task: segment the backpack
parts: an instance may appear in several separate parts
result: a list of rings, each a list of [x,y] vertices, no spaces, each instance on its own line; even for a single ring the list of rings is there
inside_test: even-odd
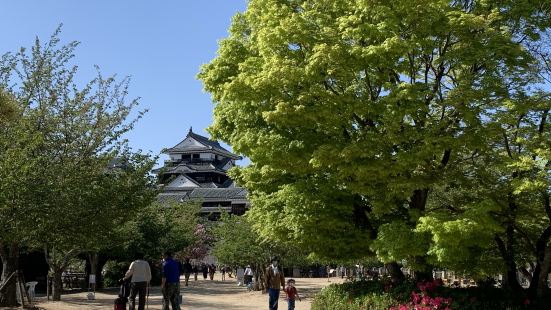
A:
[[[130,294],[130,290],[131,284],[130,280],[122,280],[124,281],[120,281],[121,286],[120,287],[118,296],[124,298],[128,299],[128,298]]]
[[[119,297],[115,299],[114,304],[114,310],[126,310],[126,306],[128,299],[125,297]]]
[[[131,286],[130,280],[122,280],[118,282],[121,284],[118,295],[119,297],[114,300],[114,310],[126,310],[126,305],[128,301],[128,298],[130,294],[130,284]]]

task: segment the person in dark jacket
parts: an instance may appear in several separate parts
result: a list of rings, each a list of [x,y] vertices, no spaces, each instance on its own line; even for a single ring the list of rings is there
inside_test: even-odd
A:
[[[269,310],[278,310],[278,303],[280,288],[285,288],[285,281],[282,268],[278,264],[279,260],[276,256],[271,259],[271,265],[266,269],[265,276],[265,286],[267,289],[269,297]]]
[[[204,262],[202,265],[202,271],[204,280],[208,279],[207,278],[208,272],[208,268],[206,264]]]
[[[213,280],[216,269],[215,265],[214,264],[210,264],[208,267],[208,271],[210,279],[211,280]]]
[[[199,269],[197,265],[195,263],[193,266],[194,280],[197,281],[198,279],[198,275]]]
[[[185,286],[188,286],[189,279],[193,269],[192,265],[190,263],[190,259],[188,258],[186,258],[184,263],[182,267],[183,270],[182,271],[184,275],[185,279]]]

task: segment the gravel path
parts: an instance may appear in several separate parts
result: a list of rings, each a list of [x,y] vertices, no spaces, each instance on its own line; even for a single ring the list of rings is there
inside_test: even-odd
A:
[[[214,281],[200,279],[196,281],[191,281],[188,287],[182,286],[183,302],[182,309],[207,310],[223,309],[236,310],[252,310],[267,309],[268,296],[259,292],[247,292],[246,287],[239,287],[233,279],[220,280],[218,274]],[[114,289],[109,289],[96,293],[96,299],[92,301],[86,300],[86,293],[81,293],[62,295],[62,302],[47,302],[44,297],[38,298],[37,307],[48,310],[85,310],[113,309],[113,302],[118,291]],[[329,284],[326,278],[296,278],[296,287],[303,298],[302,302],[296,301],[296,310],[309,310],[312,298],[320,289]],[[161,310],[161,296],[159,287],[153,287],[150,292],[149,303],[149,310]],[[280,293],[280,309],[287,309],[284,292]],[[342,279],[331,278],[331,283],[340,283]]]

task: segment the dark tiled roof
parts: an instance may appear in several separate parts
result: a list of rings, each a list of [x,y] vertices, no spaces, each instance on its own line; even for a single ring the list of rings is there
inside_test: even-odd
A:
[[[157,197],[158,201],[162,202],[173,201],[200,200],[209,200],[222,201],[241,200],[246,199],[247,191],[243,188],[236,187],[234,188],[194,188],[187,191],[170,191],[161,193]]]
[[[216,168],[215,166],[210,163],[208,164],[187,164],[188,167],[196,171],[206,171],[215,170]]]
[[[235,187],[234,181],[230,178],[229,178],[223,183],[222,183],[220,187],[223,188],[231,188]]]
[[[225,165],[229,163],[232,160],[229,158],[225,158],[219,162],[216,167],[216,168],[220,170],[225,171],[224,169],[223,169]]]
[[[171,192],[167,193],[162,193],[158,195],[157,196],[157,201],[162,203],[163,202],[181,202],[187,200],[189,200],[188,196],[188,192]]]
[[[221,174],[225,174],[225,171],[216,168],[212,165],[203,165],[183,164],[179,164],[181,165],[165,168],[167,169],[162,172],[165,174],[183,174],[199,172],[216,172]],[[157,169],[152,172],[157,173],[161,170],[161,169]]]
[[[247,191],[243,188],[195,188],[189,195],[189,199],[246,199]]]
[[[202,188],[218,188],[218,187],[215,183],[211,182],[206,182],[208,183],[199,183],[199,186]]]
[[[201,147],[194,146],[190,147],[182,148],[173,147],[168,149],[165,149],[161,152],[165,153],[188,152],[204,152],[209,151],[221,154],[228,157],[235,159],[241,159],[241,157],[237,155],[230,152],[221,146],[218,142],[192,132],[191,127],[186,137],[186,139],[190,137],[205,146]],[[185,139],[178,143],[177,146],[185,140]]]
[[[217,141],[211,140],[208,138],[197,134],[190,131],[187,135],[193,138],[199,142],[203,144],[211,147],[214,149],[225,152],[229,152],[229,151],[222,147]]]

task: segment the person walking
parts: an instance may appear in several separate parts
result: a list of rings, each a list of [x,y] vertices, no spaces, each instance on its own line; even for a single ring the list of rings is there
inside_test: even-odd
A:
[[[136,295],[139,295],[138,302],[138,310],[144,310],[146,301],[147,292],[151,278],[151,272],[149,263],[146,260],[145,262],[143,253],[139,253],[136,255],[137,259],[130,264],[129,268],[124,277],[124,280],[131,279],[130,300],[130,310],[135,310],[135,301]]]
[[[216,269],[215,265],[214,264],[210,264],[208,267],[208,269],[209,277],[211,281],[213,280]]]
[[[204,280],[208,279],[207,278],[208,272],[208,268],[206,264],[204,262],[202,265],[202,271]]]
[[[287,286],[285,287],[284,291],[286,294],[286,298],[288,302],[288,310],[294,310],[295,308],[295,301],[297,297],[301,302],[301,299],[296,288],[295,287],[295,280],[290,278],[287,282]]]
[[[162,276],[161,289],[163,297],[162,304],[162,310],[170,310],[169,304],[172,308],[172,310],[180,310],[179,289],[179,282],[180,272],[178,264],[172,257],[172,253],[167,250],[164,254],[164,259],[162,272]]]
[[[193,266],[194,280],[197,281],[198,279],[198,267],[195,263]]]
[[[189,258],[185,258],[185,261],[183,265],[182,266],[183,272],[185,279],[185,285],[187,288],[189,280],[191,274],[193,270],[193,268],[190,262],[190,260]]]
[[[266,269],[265,282],[265,287],[267,288],[269,296],[269,310],[278,310],[278,302],[280,290],[280,287],[284,289],[285,287],[285,281],[284,277],[283,272],[279,266],[278,267],[279,260],[276,256],[271,259],[271,265]]]
[[[225,281],[225,278],[226,268],[227,267],[223,266],[220,268],[221,276],[222,281]]]
[[[236,270],[236,279],[238,283],[238,286],[242,286],[244,283],[244,269],[240,266],[238,266]]]
[[[248,283],[251,283],[253,278],[253,271],[250,266],[251,265],[247,265],[245,270],[244,273],[244,283],[246,286],[250,284]]]

